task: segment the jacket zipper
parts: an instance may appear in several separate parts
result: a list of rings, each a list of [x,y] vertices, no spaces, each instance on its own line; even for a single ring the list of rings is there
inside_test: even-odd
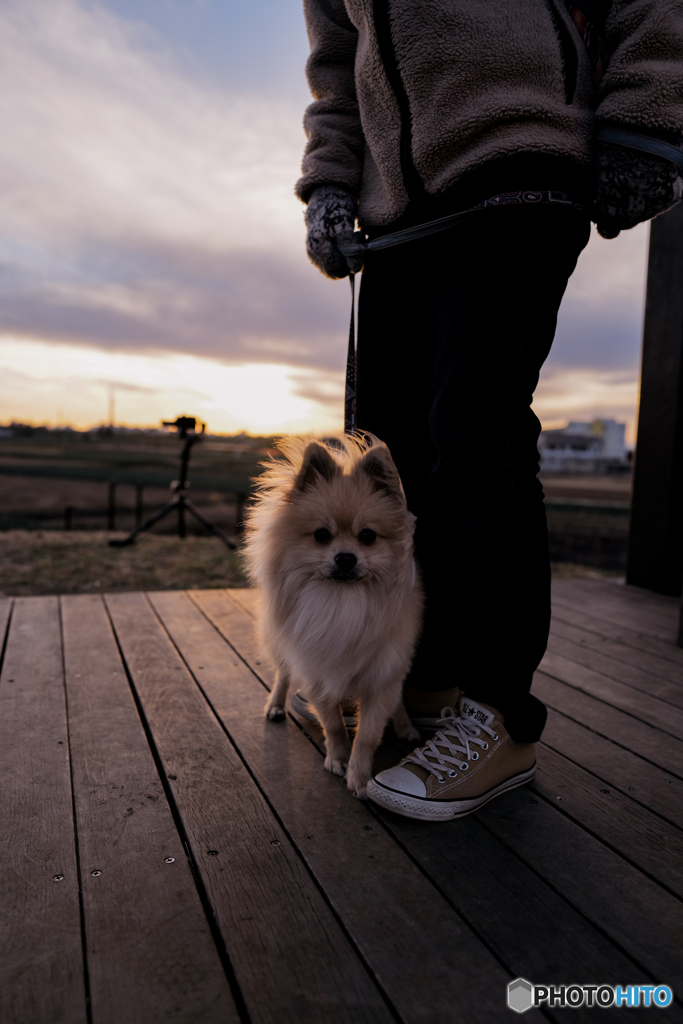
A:
[[[570,105],[573,101],[576,89],[578,69],[578,59],[575,45],[571,33],[555,7],[554,0],[544,0],[551,17],[558,42],[562,67],[566,104]]]
[[[410,202],[425,196],[426,192],[423,182],[415,165],[412,153],[412,130],[410,109],[408,97],[400,72],[391,33],[390,13],[389,8],[390,0],[373,0],[373,16],[380,55],[384,69],[398,104],[401,122],[400,145],[400,164],[404,183]]]

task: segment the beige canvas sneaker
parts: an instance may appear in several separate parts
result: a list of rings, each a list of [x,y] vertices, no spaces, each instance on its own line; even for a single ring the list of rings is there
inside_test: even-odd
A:
[[[368,783],[367,795],[374,802],[401,815],[426,820],[447,820],[472,813],[492,799],[531,780],[535,771],[535,745],[531,743],[515,743],[505,731],[503,717],[492,707],[476,703],[463,695],[457,711],[444,707],[438,732],[426,745],[417,749],[397,765],[380,773]]]

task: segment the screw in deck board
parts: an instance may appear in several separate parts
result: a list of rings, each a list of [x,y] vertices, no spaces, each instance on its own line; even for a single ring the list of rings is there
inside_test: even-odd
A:
[[[171,864],[175,863],[175,857],[169,856],[167,857],[166,857],[164,862],[167,864]]]
[[[57,874],[53,876],[53,881],[58,882],[62,881],[64,879],[64,875],[62,874]]]
[[[102,872],[100,869],[95,869],[91,871],[91,875],[95,877],[97,877],[101,876]]]

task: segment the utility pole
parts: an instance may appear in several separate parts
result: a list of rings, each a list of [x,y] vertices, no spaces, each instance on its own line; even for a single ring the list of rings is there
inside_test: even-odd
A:
[[[115,422],[115,387],[112,383],[109,386],[109,425],[112,430]]]
[[[640,399],[632,499],[626,582],[666,595],[680,596],[683,588],[683,203],[652,222],[651,229],[643,342]]]

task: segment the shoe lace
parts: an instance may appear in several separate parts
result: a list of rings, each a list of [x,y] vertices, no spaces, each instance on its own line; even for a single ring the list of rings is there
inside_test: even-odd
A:
[[[441,710],[441,716],[437,723],[444,726],[422,747],[417,749],[403,759],[402,763],[413,762],[435,775],[440,783],[445,782],[443,772],[451,778],[456,776],[456,768],[465,771],[468,767],[468,761],[478,759],[479,755],[477,751],[471,749],[471,744],[478,744],[483,750],[488,750],[488,743],[482,734],[486,732],[495,742],[499,736],[490,726],[478,724],[462,716],[452,708],[446,707]],[[460,755],[465,755],[465,761]]]

